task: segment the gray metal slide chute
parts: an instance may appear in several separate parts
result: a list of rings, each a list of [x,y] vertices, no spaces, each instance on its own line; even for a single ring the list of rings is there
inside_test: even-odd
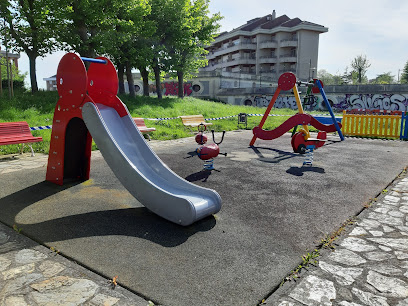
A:
[[[130,115],[120,117],[115,109],[101,104],[95,104],[87,102],[82,109],[83,120],[107,163],[124,187],[142,204],[156,214],[172,222],[186,226],[209,215],[217,213],[221,207],[221,199],[217,192],[193,184],[183,179],[166,166],[151,149],[138,129]]]

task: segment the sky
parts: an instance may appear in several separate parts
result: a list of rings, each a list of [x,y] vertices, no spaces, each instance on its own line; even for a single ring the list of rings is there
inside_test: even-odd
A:
[[[274,9],[277,17],[285,14],[290,18],[296,18],[318,24],[328,28],[328,32],[321,34],[319,43],[318,70],[323,69],[332,74],[342,74],[356,56],[365,55],[370,63],[367,73],[369,80],[380,74],[390,72],[397,79],[408,60],[408,0],[347,0],[335,1],[319,0],[309,1],[301,0],[282,1],[260,0],[210,0],[210,13],[219,13],[224,17],[221,21],[221,32],[230,31],[244,24],[249,20],[271,14]],[[37,59],[37,79],[39,88],[45,88],[45,78],[55,75],[59,61],[65,52],[59,52]],[[19,62],[19,69],[23,72],[29,72],[29,65],[27,56],[22,53]],[[28,75],[25,83],[29,82]]]

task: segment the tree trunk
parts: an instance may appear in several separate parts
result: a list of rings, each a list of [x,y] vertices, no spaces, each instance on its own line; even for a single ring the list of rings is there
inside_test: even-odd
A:
[[[159,67],[157,58],[154,58],[153,61],[154,62],[153,67],[154,73],[155,75],[156,91],[158,99],[162,99],[161,81],[160,78],[160,69]]]
[[[178,97],[180,98],[184,98],[184,75],[183,71],[177,71],[178,83]]]
[[[127,61],[125,65],[126,67],[126,76],[128,84],[129,90],[129,94],[131,97],[135,97],[136,96],[135,91],[133,76],[131,72],[132,67],[131,66],[129,61]]]
[[[36,74],[36,57],[38,57],[34,54],[27,54],[27,55],[29,58],[30,75],[31,91],[33,93],[39,92],[38,91],[37,79]]]
[[[145,67],[138,69],[140,70],[143,82],[143,95],[145,96],[149,96],[149,81],[148,76],[149,74],[146,68],[147,67]]]
[[[119,94],[125,94],[124,77],[124,65],[120,63],[120,64],[117,65],[118,72],[119,90]]]

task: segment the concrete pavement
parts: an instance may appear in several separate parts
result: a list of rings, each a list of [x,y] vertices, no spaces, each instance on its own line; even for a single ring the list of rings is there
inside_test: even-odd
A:
[[[196,158],[188,158],[187,149],[196,147],[191,138],[170,142],[150,142],[153,148],[166,163],[180,175],[191,181],[216,189],[221,183],[237,185],[233,188],[246,189],[231,177],[236,175],[249,184],[256,183],[261,184],[257,194],[266,201],[269,193],[287,201],[283,208],[274,210],[278,217],[305,224],[298,228],[295,237],[285,236],[285,230],[275,235],[271,231],[291,223],[283,223],[273,228],[267,227],[269,223],[281,221],[261,207],[262,203],[253,201],[250,207],[233,203],[251,201],[235,189],[235,197],[225,191],[223,211],[195,226],[181,231],[139,209],[131,213],[140,222],[145,219],[159,226],[176,231],[179,236],[167,236],[149,223],[142,223],[143,232],[137,235],[118,228],[130,225],[125,214],[116,215],[102,199],[99,209],[106,210],[110,214],[98,214],[91,218],[73,220],[90,222],[96,217],[115,222],[125,221],[106,234],[116,235],[117,254],[129,253],[118,249],[136,239],[154,242],[155,248],[149,243],[139,244],[140,261],[152,261],[139,266],[138,270],[150,268],[161,286],[167,281],[174,282],[172,274],[160,274],[156,263],[154,257],[165,260],[169,264],[169,256],[173,254],[174,268],[177,261],[187,263],[183,268],[187,277],[182,277],[174,291],[160,292],[159,288],[152,290],[138,283],[140,290],[113,289],[108,281],[115,273],[105,273],[94,266],[92,258],[76,256],[80,253],[89,252],[92,257],[97,255],[76,240],[89,236],[88,242],[93,245],[93,233],[100,237],[103,232],[89,228],[80,228],[90,232],[85,235],[55,233],[53,210],[48,210],[55,194],[49,191],[50,186],[42,183],[46,157],[38,156],[0,162],[0,175],[7,178],[14,177],[21,180],[29,174],[35,178],[10,194],[3,194],[1,203],[9,213],[2,221],[13,219],[17,224],[14,231],[9,227],[1,226],[0,231],[0,301],[14,306],[16,301],[30,305],[45,305],[47,301],[62,301],[70,296],[73,305],[148,305],[150,299],[162,305],[179,305],[190,297],[192,305],[254,305],[260,303],[271,305],[406,305],[408,297],[407,247],[408,183],[402,170],[408,163],[403,155],[407,143],[363,140],[349,140],[349,146],[363,156],[367,163],[361,167],[372,167],[371,176],[364,184],[376,188],[353,187],[344,177],[359,179],[360,175],[353,177],[346,166],[342,174],[333,172],[338,165],[332,156],[323,157],[325,153],[348,154],[344,143],[334,143],[315,152],[315,169],[301,170],[302,157],[290,153],[290,142],[261,142],[255,150],[246,148],[247,131],[230,136],[231,144],[221,145],[221,151],[228,150],[229,158],[217,157],[215,164],[219,171],[206,176],[200,170],[200,161]],[[96,151],[93,157],[92,182],[69,186],[56,192],[68,194],[76,201],[82,196],[87,204],[93,205],[90,197],[100,196],[105,197],[113,192],[116,199],[108,199],[110,203],[118,201],[121,206],[129,200],[109,177],[101,157]],[[319,267],[302,274],[299,282],[289,281],[279,288],[280,281],[296,267],[305,251],[313,249],[312,242],[318,242],[323,233],[335,231],[346,217],[356,215],[359,219],[356,224],[345,227],[334,251],[321,251]],[[256,171],[252,167],[270,168],[262,176],[273,170],[284,178],[295,180],[293,187],[308,197],[308,201],[317,211],[311,214],[307,206],[301,215],[290,210],[300,199],[286,194],[278,194],[283,187],[267,191],[267,185],[255,177]],[[204,242],[204,248],[199,248],[206,258],[204,265],[210,269],[221,269],[224,274],[214,281],[215,285],[221,286],[224,292],[213,291],[213,297],[206,289],[206,277],[202,278],[203,289],[187,283],[185,279],[195,279],[183,253],[198,255],[193,248]],[[332,195],[316,195],[316,199],[322,199],[322,203],[315,203],[314,196],[307,194],[313,187],[319,189],[330,176],[346,185],[335,191],[340,186],[330,186]],[[247,244],[246,240],[256,237],[263,243],[265,235],[272,238],[268,239],[274,253],[267,257],[261,244]],[[14,203],[16,211],[10,212],[13,208],[8,202],[26,199],[26,195],[44,189],[46,195],[30,200],[28,205]],[[66,221],[56,224],[66,231],[72,231],[67,212],[71,209],[76,214],[80,213],[80,207],[73,206],[62,212]],[[385,158],[400,163],[387,169],[377,169]],[[228,247],[223,251],[221,243],[211,244],[211,240],[219,242],[215,236],[205,237],[214,232],[218,235],[226,234],[221,241]],[[338,201],[350,202],[353,197],[360,205],[351,209]],[[104,278],[74,263],[73,259],[105,276]],[[293,256],[283,257],[275,247],[282,248],[284,252],[294,252]],[[28,235],[48,246],[40,246],[22,235]],[[370,201],[370,207],[360,212],[369,199],[378,196],[377,201]],[[265,221],[261,215],[253,216],[253,210],[268,214]],[[42,235],[37,234],[46,227],[54,230]],[[59,251],[59,245],[62,253],[72,260],[64,258],[51,249]],[[244,288],[254,293],[243,294],[236,292]],[[241,146],[233,145],[242,137],[245,141]],[[118,234],[131,236],[131,240],[119,238]],[[237,265],[251,265],[240,272]],[[281,271],[278,265],[286,260],[287,264]],[[207,271],[210,278],[214,278],[216,271]],[[278,206],[277,202],[271,200],[267,206]],[[119,284],[127,276],[119,273]],[[259,248],[251,252],[245,250],[250,246]],[[165,258],[154,252],[166,252]],[[118,265],[126,265],[126,261],[120,259]],[[337,213],[341,215],[337,219],[330,215]],[[151,275],[150,271],[143,271],[142,275]],[[328,214],[319,220],[318,214]],[[318,219],[319,226],[313,223],[314,218]],[[279,277],[264,277],[275,273]],[[242,217],[249,223],[238,222]],[[252,225],[251,218],[260,225]],[[98,262],[107,262],[102,256]],[[125,279],[126,287],[132,281]],[[151,286],[152,282],[146,279],[145,283]],[[381,163],[375,163],[376,158],[381,159]],[[159,235],[165,236],[167,240],[163,241]],[[357,163],[361,156],[354,156]],[[306,189],[301,186],[310,182]],[[34,228],[42,222],[44,226]],[[343,194],[349,189],[350,195]],[[324,175],[323,180],[315,180]],[[362,196],[355,190],[361,190]]]

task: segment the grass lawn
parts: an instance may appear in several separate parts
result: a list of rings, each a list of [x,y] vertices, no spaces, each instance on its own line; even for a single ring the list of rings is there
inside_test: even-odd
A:
[[[240,113],[257,114],[264,114],[266,108],[262,108],[245,106],[237,106],[216,102],[206,101],[190,97],[182,99],[175,97],[166,97],[161,100],[153,97],[141,97],[131,98],[128,96],[120,96],[121,100],[125,103],[133,117],[154,118],[158,118],[177,117],[181,115],[192,115],[201,114],[206,118],[212,118],[236,115]],[[48,125],[52,125],[54,109],[58,99],[58,93],[41,91],[33,95],[28,92],[16,92],[14,98],[10,100],[6,94],[0,97],[0,122],[27,121],[30,127]],[[192,136],[194,134],[182,125],[181,119],[159,121],[145,120],[147,127],[153,127],[157,129],[150,134],[152,139],[159,140],[164,140],[175,139]],[[232,118],[210,121],[214,124],[210,127],[216,131],[230,131],[245,128],[243,124],[238,127],[237,120],[237,116]],[[265,129],[272,129],[277,127],[290,116],[297,112],[289,109],[273,109],[271,114],[288,115],[280,117],[269,117],[264,126]],[[43,137],[43,142],[33,144],[34,152],[48,153],[51,134],[51,130],[44,130],[40,131],[32,131],[33,135]],[[19,145],[10,145],[6,146],[0,146],[0,155],[15,153],[19,151]],[[262,117],[248,117],[248,130],[258,125]],[[29,152],[29,148],[25,146],[25,152]]]

